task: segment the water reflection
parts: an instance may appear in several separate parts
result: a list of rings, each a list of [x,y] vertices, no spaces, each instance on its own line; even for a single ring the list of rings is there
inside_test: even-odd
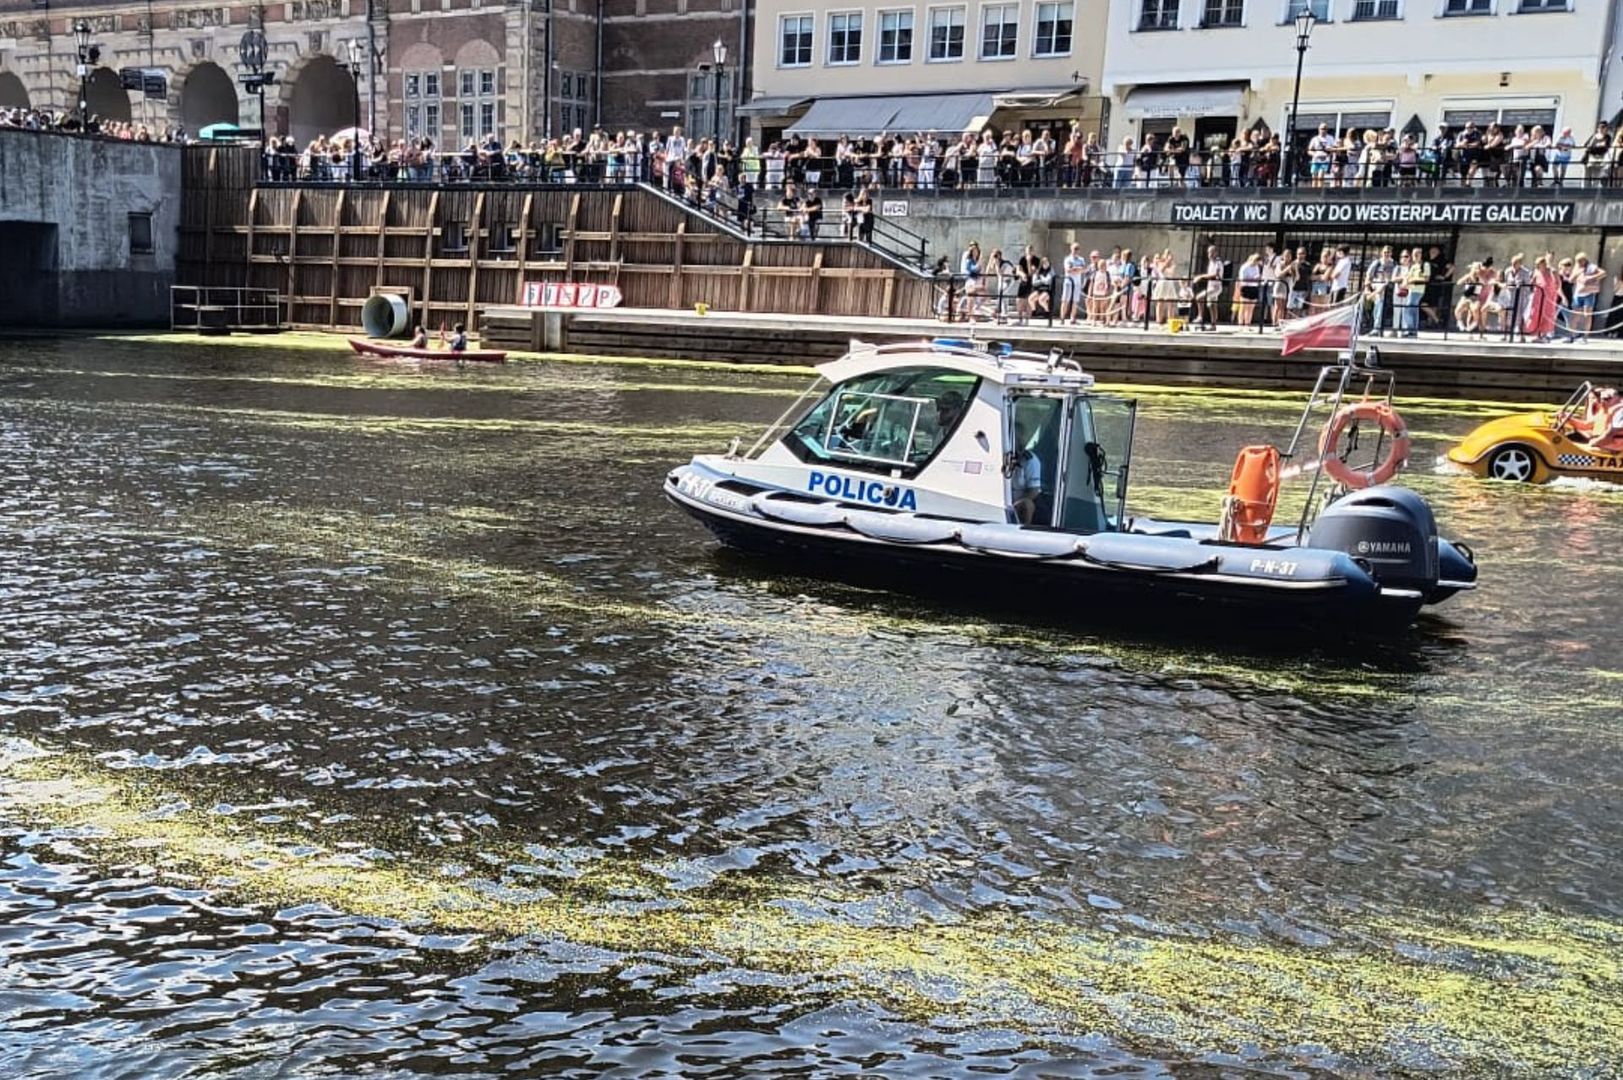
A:
[[[1617,783],[1616,644],[1602,594],[1623,527],[1616,489],[1505,489],[1446,474],[1411,478],[1484,562],[1484,589],[1375,653],[1247,647],[1106,632],[787,576],[719,551],[657,497],[668,464],[774,418],[801,380],[766,374],[586,363],[432,372],[295,351],[36,342],[0,345],[0,529],[7,546],[0,732],[13,737],[4,775],[7,1039],[31,1069],[186,1075],[220,1058],[342,1073],[369,1067],[482,1074],[515,1068],[790,1069],[1093,1074],[1163,1064],[1429,1069],[1487,1062],[1571,1072],[1617,1047],[1616,826],[1603,794]],[[1236,446],[1289,433],[1295,403],[1259,395],[1146,396],[1136,513],[1212,513]],[[1476,423],[1475,409],[1425,409],[1436,440]],[[1423,1001],[1431,1022],[1399,1023]],[[1532,1002],[1546,1029],[1517,1020]]]

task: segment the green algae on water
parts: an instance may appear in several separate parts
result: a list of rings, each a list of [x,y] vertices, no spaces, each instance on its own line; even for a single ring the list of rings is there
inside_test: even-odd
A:
[[[704,966],[833,980],[917,1019],[1013,1027],[1035,1038],[1104,1032],[1129,1045],[1194,1054],[1229,1054],[1256,1047],[1270,1054],[1373,1064],[1423,1060],[1452,1072],[1601,1073],[1623,1058],[1623,926],[1537,911],[1445,919],[1425,912],[1365,919],[1328,945],[1313,947],[1203,933],[1145,933],[1099,912],[1037,918],[989,909],[949,919],[933,917],[896,898],[751,875],[720,888],[671,889],[660,867],[605,855],[580,872],[519,881],[448,876],[437,869],[456,854],[439,850],[430,863],[403,851],[384,861],[336,848],[314,828],[280,830],[193,807],[171,776],[155,781],[64,755],[0,754],[0,817],[33,830],[67,830],[77,860],[89,853],[112,866],[137,861],[162,878],[268,906],[320,903],[355,918],[481,935],[489,942],[543,936],[605,950],[626,966],[651,955],[684,957]],[[531,856],[473,850],[462,864],[523,861]],[[853,919],[847,905],[860,898],[886,912],[882,919]]]

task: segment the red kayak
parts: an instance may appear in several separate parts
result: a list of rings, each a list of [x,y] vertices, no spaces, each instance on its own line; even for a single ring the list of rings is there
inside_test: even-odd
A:
[[[484,350],[465,350],[459,353],[446,349],[419,349],[406,346],[399,346],[373,340],[350,338],[349,342],[356,353],[383,357],[425,360],[487,362],[503,363],[506,358],[506,351]]]

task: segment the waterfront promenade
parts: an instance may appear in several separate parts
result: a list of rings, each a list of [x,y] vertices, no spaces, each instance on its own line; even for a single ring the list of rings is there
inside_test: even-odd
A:
[[[483,340],[489,345],[534,351],[792,364],[817,363],[842,355],[853,338],[877,341],[946,337],[1009,342],[1026,351],[1062,350],[1102,380],[1163,385],[1210,385],[1262,389],[1306,389],[1331,354],[1314,350],[1283,358],[1280,335],[1230,327],[1210,333],[1170,333],[1160,327],[1108,329],[1070,326],[970,324],[924,319],[633,308],[575,312],[492,304],[483,310]],[[1582,380],[1612,384],[1623,382],[1623,343],[1599,337],[1581,344],[1516,342],[1423,332],[1419,339],[1373,339],[1385,364],[1397,372],[1403,394],[1515,401],[1564,400]]]

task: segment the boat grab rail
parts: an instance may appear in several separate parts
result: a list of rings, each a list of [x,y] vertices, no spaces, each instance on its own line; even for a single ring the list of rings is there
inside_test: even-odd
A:
[[[1009,366],[1007,361],[1016,360],[1033,362],[1046,366],[1057,366],[1067,360],[1057,355],[1058,349],[1046,354],[1020,350],[994,351],[992,343],[984,346],[946,342],[938,339],[926,339],[918,342],[895,342],[878,344],[858,343],[862,351],[885,355],[908,352],[925,351],[963,356],[990,361],[1000,368]],[[1067,363],[1080,372],[1082,368],[1073,361]]]

